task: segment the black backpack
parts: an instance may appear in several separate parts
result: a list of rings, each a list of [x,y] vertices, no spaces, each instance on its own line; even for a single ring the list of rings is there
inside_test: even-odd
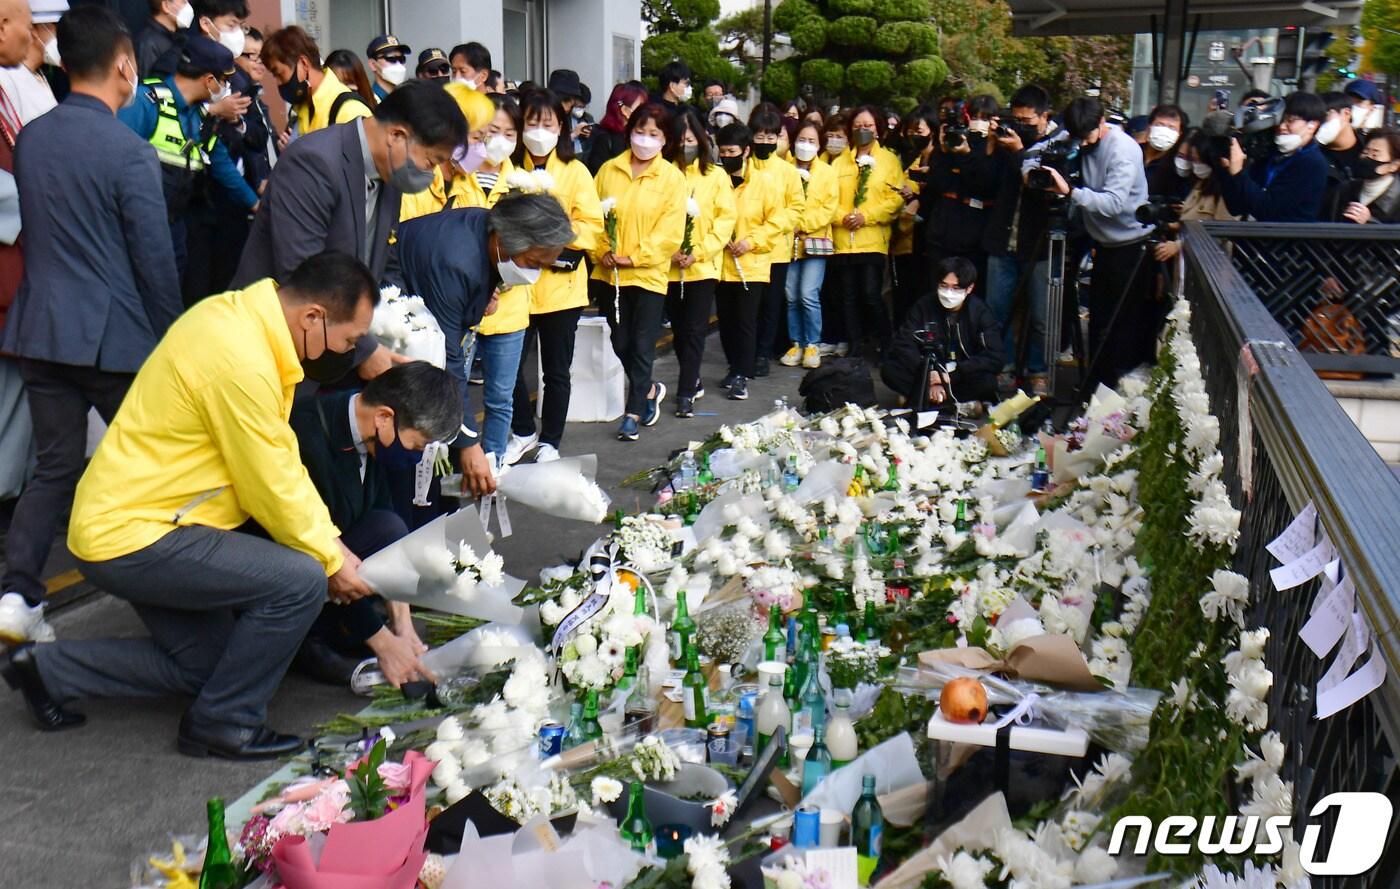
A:
[[[870,369],[862,358],[849,357],[824,359],[822,366],[806,372],[798,391],[804,398],[805,411],[818,413],[830,411],[851,403],[864,407],[873,406],[877,403],[876,391],[871,376]]]

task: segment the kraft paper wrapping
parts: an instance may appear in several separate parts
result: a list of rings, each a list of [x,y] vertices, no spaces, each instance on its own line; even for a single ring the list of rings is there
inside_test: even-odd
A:
[[[1001,673],[1011,677],[1040,682],[1077,691],[1101,691],[1105,688],[1091,673],[1080,649],[1071,637],[1061,634],[1047,634],[1026,639],[1013,646],[1002,660],[997,659],[984,649],[976,647],[940,649],[922,652],[918,656],[920,664],[931,666],[940,663],[949,663],[970,669]]]

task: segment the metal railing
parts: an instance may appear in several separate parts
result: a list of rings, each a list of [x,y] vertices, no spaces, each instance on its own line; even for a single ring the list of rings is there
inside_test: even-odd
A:
[[[1266,665],[1274,672],[1269,728],[1279,730],[1288,748],[1284,776],[1294,782],[1294,831],[1300,839],[1313,804],[1335,791],[1379,791],[1400,804],[1400,551],[1400,478],[1386,465],[1329,392],[1283,328],[1247,282],[1219,241],[1249,238],[1254,229],[1274,229],[1278,226],[1188,223],[1184,228],[1182,288],[1192,304],[1192,327],[1212,408],[1219,418],[1227,484],[1243,515],[1235,569],[1251,579],[1250,625],[1270,628]],[[1268,573],[1276,564],[1265,548],[1310,501],[1316,506],[1320,524],[1337,551],[1388,667],[1386,682],[1368,697],[1326,720],[1315,719],[1315,688],[1333,657],[1318,659],[1299,637],[1317,591],[1317,581],[1281,593],[1273,589]],[[1400,840],[1393,822],[1382,861],[1363,877],[1314,877],[1314,887],[1382,887],[1400,883]],[[1330,825],[1324,822],[1324,843],[1330,843]]]

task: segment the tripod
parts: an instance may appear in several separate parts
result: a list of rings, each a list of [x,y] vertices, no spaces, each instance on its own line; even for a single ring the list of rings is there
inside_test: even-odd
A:
[[[1103,329],[1099,345],[1089,362],[1088,367],[1080,381],[1080,386],[1076,396],[1080,402],[1087,400],[1094,384],[1094,375],[1108,350],[1115,329],[1131,289],[1136,282],[1144,260],[1153,242],[1153,239],[1144,239],[1136,245],[1138,252],[1133,264],[1132,270],[1123,282],[1121,288],[1114,301],[1113,308]],[[1095,275],[1101,274],[1101,266],[1096,258]]]
[[[1058,344],[1063,322],[1069,242],[1064,211],[1053,207],[1047,229],[1041,234],[1031,255],[1038,256],[1043,246],[1046,250],[1046,305],[1042,347],[1047,370],[1047,396],[1042,401],[1049,410],[1059,406],[1070,406],[1073,401],[1057,396]],[[1018,377],[1026,373],[1031,340],[1033,308],[1027,299],[1021,323],[1015,365]],[[1081,378],[1086,374],[1083,338],[1076,311],[1070,336]],[[1036,262],[1032,260],[1028,268],[1019,273],[1012,307],[1026,298]]]

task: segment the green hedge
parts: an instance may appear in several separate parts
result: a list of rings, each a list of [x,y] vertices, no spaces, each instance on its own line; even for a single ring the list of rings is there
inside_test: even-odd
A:
[[[901,115],[907,114],[915,108],[919,103],[918,99],[911,96],[903,95],[896,95],[887,100],[887,105]]]
[[[803,62],[800,69],[800,80],[804,83],[810,83],[820,91],[836,94],[840,92],[843,86],[845,70],[842,65],[832,60],[818,58]]]
[[[846,90],[857,98],[876,99],[889,91],[894,81],[895,75],[894,65],[890,62],[875,60],[866,60],[850,64],[845,71],[845,80]]]
[[[903,24],[910,36],[909,53],[916,56],[930,56],[938,54],[940,48],[939,35],[937,30],[933,25],[926,22],[907,22]]]
[[[919,97],[927,95],[946,80],[949,72],[946,62],[940,57],[920,58],[901,66],[894,84],[894,90],[900,94]]]
[[[872,42],[877,28],[877,22],[874,18],[859,16],[844,16],[831,22],[827,30],[827,37],[833,43],[846,46],[868,48]]]
[[[788,61],[781,61],[771,65],[764,74],[762,87],[765,93],[777,101],[785,102],[796,98],[798,89],[798,76],[795,63]]]
[[[784,0],[773,9],[772,20],[773,27],[777,32],[790,33],[800,20],[813,17],[824,21],[821,13],[817,6],[807,0]]]
[[[932,16],[932,8],[929,0],[874,0],[872,14],[882,22],[905,21],[925,22]]]
[[[787,31],[793,47],[798,53],[809,56],[818,54],[825,47],[827,40],[827,22],[819,16],[810,16],[802,19],[793,27]]]
[[[870,15],[876,6],[876,0],[829,0],[827,5],[830,12],[839,15]]]

